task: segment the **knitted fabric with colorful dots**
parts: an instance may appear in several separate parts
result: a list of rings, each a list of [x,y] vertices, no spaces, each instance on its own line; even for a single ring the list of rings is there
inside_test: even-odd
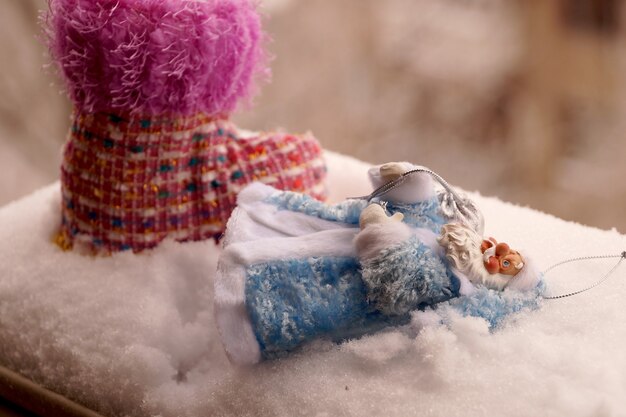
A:
[[[327,194],[324,184],[326,172],[320,145],[312,135],[298,135],[267,133],[244,137],[233,123],[226,119],[199,114],[190,117],[154,118],[128,117],[104,113],[90,114],[75,114],[69,140],[65,148],[61,179],[63,200],[61,229],[56,240],[61,247],[68,249],[77,247],[96,253],[108,253],[125,250],[140,251],[154,247],[166,237],[179,241],[193,241],[220,237],[235,205],[238,191],[252,181],[260,181],[280,189],[306,193],[323,200]]]

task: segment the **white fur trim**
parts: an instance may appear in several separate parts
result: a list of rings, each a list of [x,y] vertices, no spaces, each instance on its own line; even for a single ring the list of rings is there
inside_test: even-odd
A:
[[[217,273],[223,277],[215,285],[215,316],[218,329],[226,352],[230,360],[234,363],[242,365],[251,365],[259,362],[261,358],[260,347],[256,339],[245,305],[244,287],[245,283],[245,270],[241,268],[234,268],[229,270],[229,266],[221,266],[221,271]]]
[[[527,256],[522,251],[518,251],[524,260],[523,268],[511,279],[506,287],[508,289],[513,289],[521,291],[528,291],[534,289],[539,283],[541,276],[532,259]]]
[[[260,347],[256,339],[245,305],[245,268],[237,262],[236,258],[227,253],[228,248],[220,258],[214,283],[214,314],[222,343],[229,358],[233,363],[244,365],[251,365],[259,362],[261,358]],[[228,227],[236,228],[240,215],[246,215],[243,210],[235,209],[228,223]],[[225,241],[229,238],[228,232]]]
[[[263,200],[271,195],[279,193],[279,191],[272,187],[259,182],[253,182],[247,186],[239,193],[237,197],[237,201],[238,205],[242,205],[252,203]]]
[[[258,239],[250,242],[233,243],[225,249],[222,257],[232,256],[235,261],[245,265],[249,265],[279,259],[296,259],[314,256],[357,256],[352,242],[359,229],[353,228],[340,229],[323,231],[303,236]]]
[[[397,245],[411,237],[412,231],[406,224],[398,222],[386,222],[382,223],[376,223],[368,225],[355,237],[354,242],[359,258],[363,262],[370,260],[378,256],[384,250],[390,247]]]
[[[301,236],[327,230],[345,228],[349,226],[344,223],[335,222],[318,218],[302,213],[294,212],[287,210],[282,210],[275,206],[264,202],[267,197],[281,192],[271,187],[258,182],[251,184],[241,191],[238,197],[238,208],[239,212],[236,226],[229,222],[224,242],[226,247],[232,243],[275,237],[284,237]]]

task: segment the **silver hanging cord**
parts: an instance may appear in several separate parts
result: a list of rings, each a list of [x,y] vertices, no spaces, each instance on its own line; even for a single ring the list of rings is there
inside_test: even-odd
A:
[[[543,296],[544,299],[559,299],[568,297],[582,293],[587,291],[601,284],[609,278],[613,273],[620,265],[623,260],[626,259],[626,250],[619,255],[591,256],[582,257],[574,258],[557,263],[548,268],[543,272],[544,276],[550,271],[555,268],[564,264],[573,262],[578,261],[586,260],[599,259],[620,258],[614,267],[609,271],[600,279],[596,282],[589,286],[580,290],[560,295],[554,296]]]
[[[429,174],[434,178],[453,196],[455,201],[458,205],[462,205],[464,200],[441,176],[428,168],[420,167],[408,171],[404,173],[399,177],[381,186],[368,195],[361,197],[356,197],[356,199],[364,199],[368,202],[375,198],[380,197],[386,194],[401,185],[406,179],[409,176],[416,173],[425,173]]]
[[[366,196],[355,198],[365,200],[369,202],[374,199],[382,197],[386,194],[403,184],[408,177],[417,173],[425,173],[431,176],[444,188],[445,192],[438,192],[442,214],[447,221],[455,221],[465,224],[482,236],[484,229],[484,219],[482,214],[472,200],[458,193],[449,185],[445,179],[435,172],[425,167],[418,167],[404,173],[397,178],[379,187],[370,194]]]

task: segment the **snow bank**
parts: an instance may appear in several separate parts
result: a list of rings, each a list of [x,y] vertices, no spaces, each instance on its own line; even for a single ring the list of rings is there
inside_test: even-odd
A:
[[[608,283],[580,296],[558,301],[545,301],[538,311],[516,315],[497,331],[490,334],[485,320],[453,317],[448,327],[440,326],[427,314],[416,314],[410,325],[337,345],[319,340],[286,359],[242,369],[232,367],[224,355],[212,317],[212,280],[219,250],[212,242],[178,243],[166,242],[155,250],[139,255],[124,253],[100,259],[62,252],[50,242],[59,220],[59,184],[55,184],[0,209],[0,363],[51,389],[109,416],[164,416],[251,416],[420,415],[431,416],[534,415],[551,416],[626,415],[622,400],[626,394],[626,355],[622,354],[626,338],[626,308],[622,307],[626,289],[626,266],[621,267]],[[613,231],[601,231],[566,222],[539,212],[476,196],[487,220],[487,233],[533,253],[541,268],[564,258],[585,254],[619,253],[626,248],[626,238]],[[369,193],[365,173],[368,165],[328,152],[333,200]],[[556,270],[547,279],[556,290],[580,287],[597,279],[614,261]]]

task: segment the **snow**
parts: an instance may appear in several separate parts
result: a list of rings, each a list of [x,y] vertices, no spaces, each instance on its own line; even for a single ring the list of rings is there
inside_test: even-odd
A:
[[[109,416],[308,416],[413,415],[436,416],[465,415],[626,416],[623,399],[626,394],[626,355],[622,354],[626,333],[624,265],[607,283],[584,294],[558,301],[545,301],[539,310],[515,315],[503,328],[491,333],[484,319],[453,317],[446,327],[427,314],[415,314],[412,324],[337,345],[324,341],[316,341],[288,358],[249,368],[233,368],[224,354],[212,316],[212,281],[219,250],[211,241],[181,244],[167,241],[152,252],[136,255],[125,253],[96,258],[62,252],[50,242],[59,221],[59,184],[54,184],[0,210],[0,364],[78,402]],[[603,231],[569,223],[543,213],[473,194],[486,219],[487,234],[531,251],[542,269],[571,256],[619,253],[626,248],[626,238],[614,231]],[[327,156],[333,200],[367,193],[366,164],[329,152]],[[614,261],[555,269],[546,279],[555,291],[578,289],[600,278]]]

